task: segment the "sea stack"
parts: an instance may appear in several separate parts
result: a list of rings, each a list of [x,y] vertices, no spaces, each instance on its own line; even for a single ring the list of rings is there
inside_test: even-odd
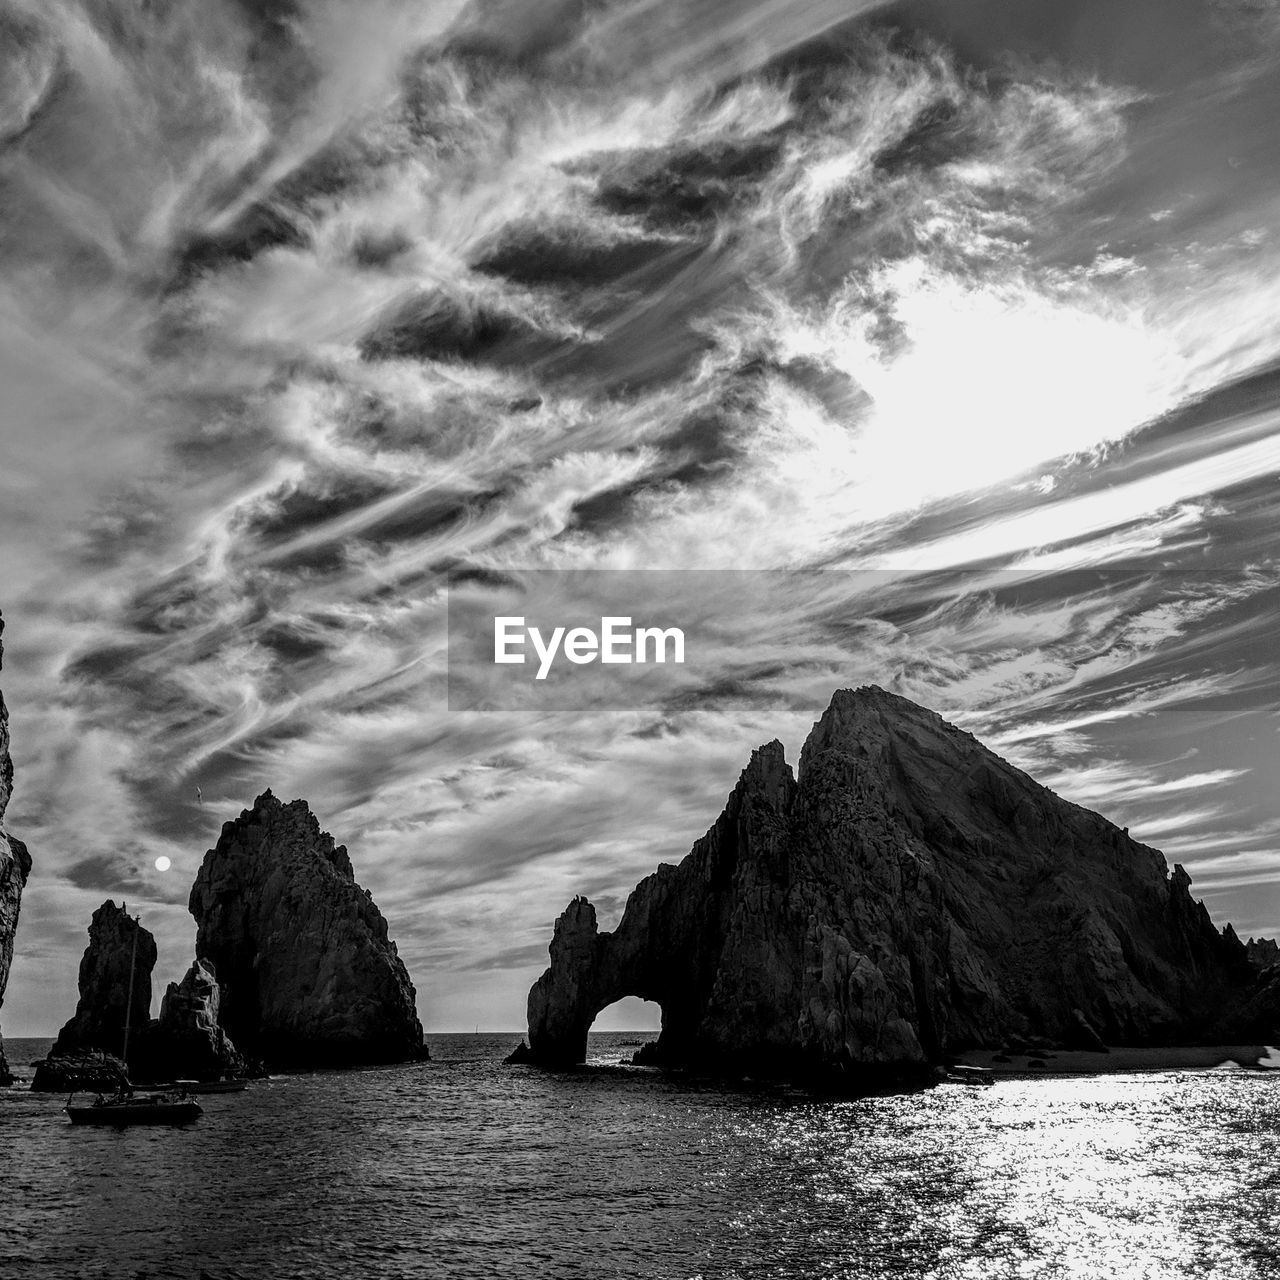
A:
[[[196,960],[179,983],[170,983],[162,1000],[158,1018],[149,1023],[141,1040],[137,1059],[131,1058],[131,1066],[137,1079],[156,1081],[180,1079],[212,1080],[253,1074],[248,1064],[220,1024],[221,991],[211,966],[206,960]]]
[[[63,1026],[49,1055],[38,1065],[32,1087],[36,1092],[113,1087],[126,1078],[136,1082],[188,1079],[214,1080],[227,1076],[244,1076],[250,1067],[218,1023],[220,992],[210,965],[200,960],[193,964],[181,982],[169,984],[157,1019],[149,1019],[157,949],[153,934],[110,899],[94,912],[89,929],[90,941],[79,967],[79,1000],[74,1016]],[[126,1063],[125,1034],[127,1005],[129,1033]]]
[[[154,936],[127,912],[126,907],[107,899],[93,914],[89,928],[89,943],[80,963],[78,984],[79,998],[74,1016],[62,1027],[48,1057],[59,1058],[95,1051],[123,1057],[126,1019],[130,1029],[129,1061],[133,1062],[149,1021],[152,992],[152,973],[158,956]]]
[[[207,852],[191,892],[190,909],[197,923],[197,955],[211,962],[221,990],[220,1024],[243,1053],[280,1068],[402,1062],[423,1056],[423,1032],[416,1013],[414,988],[381,914],[368,892],[357,885],[347,851],[323,831],[303,799],[284,804],[268,790],[234,821],[225,823],[216,846]]]
[[[19,917],[22,893],[31,868],[31,861],[24,843],[5,832],[3,821],[12,789],[13,769],[9,748],[8,716],[2,693],[0,693],[0,1008],[2,1004],[12,959],[14,939]],[[0,1086],[12,1084],[12,1078],[0,1039]],[[0,640],[0,669],[3,664],[3,646]],[[4,622],[0,616],[0,637],[3,633]]]
[[[587,1031],[599,1010],[627,994],[660,1004],[663,1030],[645,1060],[739,1074],[761,1074],[852,1089],[929,1078],[933,1067],[959,1051],[1033,1040],[1072,1047],[1209,1043],[1279,1025],[1280,1002],[1231,929],[1219,933],[1190,891],[1187,873],[1097,814],[1065,801],[929,710],[875,687],[838,692],[803,747],[797,781],[777,741],[757,749],[717,821],[678,866],[663,865],[633,890],[616,931],[600,934],[592,904],[577,898],[555,923],[550,966],[529,992],[529,1058],[554,1066],[584,1061]]]

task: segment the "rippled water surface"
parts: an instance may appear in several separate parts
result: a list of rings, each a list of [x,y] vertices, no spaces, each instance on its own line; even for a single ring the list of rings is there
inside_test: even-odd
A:
[[[105,1131],[70,1127],[59,1097],[0,1092],[6,1212],[0,1223],[0,1275],[39,1277],[593,1277],[1114,1277],[1274,1277],[1280,1210],[1280,1079],[1227,1071],[1000,1082],[989,1090],[946,1085],[916,1095],[826,1102],[778,1091],[727,1090],[615,1066],[633,1036],[593,1035],[593,1064],[574,1074],[549,1074],[501,1065],[512,1036],[430,1036],[435,1061],[417,1067],[275,1078],[241,1095],[204,1098],[205,1117],[188,1129]],[[10,1058],[24,1062],[24,1041],[10,1042]]]

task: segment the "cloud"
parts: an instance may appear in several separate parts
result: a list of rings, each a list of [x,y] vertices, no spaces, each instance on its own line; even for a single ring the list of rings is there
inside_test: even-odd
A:
[[[315,0],[284,24],[247,25],[243,6],[113,7],[115,26],[75,2],[30,17],[39,35],[1,109],[26,131],[0,152],[4,227],[0,322],[6,461],[0,483],[7,668],[19,784],[9,818],[37,858],[5,1019],[40,1031],[68,1000],[89,911],[126,891],[161,937],[164,971],[178,977],[193,945],[184,889],[219,826],[265,787],[308,798],[384,909],[433,1017],[472,1026],[472,998],[517,1019],[555,917],[574,892],[590,892],[612,922],[632,884],[661,860],[676,861],[714,819],[753,746],[780,735],[793,757],[834,688],[875,681],[935,707],[1056,788],[1214,867],[1214,847],[1258,856],[1212,873],[1216,912],[1249,911],[1265,862],[1266,790],[1249,736],[1273,731],[1274,496],[1278,253],[1265,228],[1276,192],[1243,190],[1226,220],[1167,187],[1123,189],[1158,145],[1171,96],[1029,60],[978,70],[926,34],[830,2],[579,5],[344,4]],[[657,570],[642,601],[703,628],[700,664],[624,698],[589,675],[576,708],[448,709],[446,591],[485,601],[541,571]],[[1172,93],[1182,113],[1211,115],[1225,99],[1197,81]],[[41,69],[55,47],[70,79],[45,96]]]

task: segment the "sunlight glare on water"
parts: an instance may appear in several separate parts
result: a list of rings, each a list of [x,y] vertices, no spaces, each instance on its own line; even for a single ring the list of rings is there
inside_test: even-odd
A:
[[[1264,1246],[1226,1207],[1241,1190],[1241,1172],[1266,1168],[1238,1134],[1253,1131],[1259,1101],[1274,1115],[1268,1082],[1253,1077],[1163,1074],[1114,1078],[1003,1082],[988,1091],[946,1085],[927,1094],[779,1111],[738,1131],[741,1141],[767,1149],[810,1189],[811,1229],[807,1234],[832,1261],[818,1273],[855,1277],[901,1274],[980,1280],[993,1276],[1138,1277],[1261,1275],[1251,1261]],[[1274,1172],[1268,1169],[1252,1189],[1270,1188],[1265,1201],[1274,1212]],[[1200,1140],[1223,1125],[1216,1142]]]

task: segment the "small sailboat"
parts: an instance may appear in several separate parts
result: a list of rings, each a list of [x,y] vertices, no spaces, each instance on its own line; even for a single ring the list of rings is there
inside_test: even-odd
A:
[[[203,1109],[197,1102],[181,1095],[167,1094],[139,1095],[122,1091],[108,1099],[100,1095],[90,1104],[75,1106],[69,1101],[65,1109],[73,1125],[91,1125],[121,1127],[144,1124],[177,1126],[190,1123],[203,1114]]]
[[[73,1105],[74,1094],[69,1098],[65,1109],[72,1124],[120,1127],[143,1124],[176,1126],[191,1123],[203,1114],[203,1108],[183,1092],[169,1093],[135,1094],[131,1084],[109,1097],[100,1094],[90,1103],[77,1106]],[[121,1060],[127,1062],[139,922],[135,917],[135,929],[132,943]]]

